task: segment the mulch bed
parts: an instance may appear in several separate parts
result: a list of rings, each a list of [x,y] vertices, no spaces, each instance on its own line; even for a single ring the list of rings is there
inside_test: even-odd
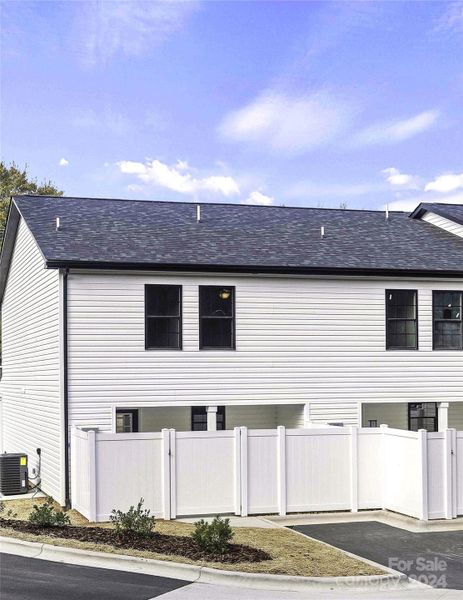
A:
[[[156,553],[186,557],[192,560],[229,563],[256,562],[271,560],[271,556],[262,550],[239,544],[230,544],[227,554],[215,555],[204,552],[191,537],[161,534],[154,531],[146,537],[128,533],[121,534],[112,529],[96,527],[79,526],[45,527],[35,525],[26,521],[0,518],[0,527],[7,528],[34,535],[44,535],[58,539],[70,539],[98,544],[104,544],[123,549],[133,549],[141,551],[148,551]]]

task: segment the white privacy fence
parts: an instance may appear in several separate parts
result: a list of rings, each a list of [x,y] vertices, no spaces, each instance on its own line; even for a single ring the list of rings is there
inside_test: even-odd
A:
[[[107,521],[112,509],[126,510],[141,498],[156,516],[168,519],[178,516],[230,513],[244,516],[251,514],[371,509],[384,508],[422,519],[453,518],[463,514],[463,433],[452,430],[436,433],[401,431],[383,426],[379,428],[334,427],[302,429],[249,430],[243,426],[230,431],[202,432],[178,432],[164,429],[161,433],[114,434],[76,428],[72,430],[71,478],[72,505],[90,520]]]

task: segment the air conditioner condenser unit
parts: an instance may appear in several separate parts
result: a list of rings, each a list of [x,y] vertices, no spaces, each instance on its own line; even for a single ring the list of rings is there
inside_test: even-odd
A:
[[[4,495],[11,495],[24,494],[28,492],[28,459],[26,454],[22,453],[5,453],[0,455],[0,492]]]

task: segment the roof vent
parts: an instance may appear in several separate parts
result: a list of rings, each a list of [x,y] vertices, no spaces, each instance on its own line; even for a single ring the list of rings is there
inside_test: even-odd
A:
[[[321,225],[320,234],[321,239],[324,239],[325,237],[325,228],[326,227],[322,226]]]
[[[386,204],[385,211],[385,217],[388,222],[389,219],[389,208],[388,204]]]
[[[59,231],[61,227],[60,224],[60,217],[57,217],[56,220],[56,230]]]
[[[199,205],[197,205],[196,209],[196,218],[198,224],[201,220],[201,206]]]

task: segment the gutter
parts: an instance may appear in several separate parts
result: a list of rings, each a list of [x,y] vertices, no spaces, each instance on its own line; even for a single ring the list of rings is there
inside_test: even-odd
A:
[[[375,276],[380,277],[459,278],[463,276],[463,270],[441,270],[374,268],[316,267],[252,265],[221,265],[181,263],[126,263],[99,261],[74,261],[46,260],[46,268],[105,270],[166,272],[167,271],[205,273],[244,273],[256,275],[264,274],[279,275],[324,276],[345,276],[356,277]]]
[[[69,417],[68,394],[68,281],[69,269],[65,268],[63,272],[62,320],[63,326],[63,354],[62,358],[63,362],[63,405],[64,427],[64,466],[65,488],[65,506],[67,510],[71,507],[70,496],[69,450]]]

